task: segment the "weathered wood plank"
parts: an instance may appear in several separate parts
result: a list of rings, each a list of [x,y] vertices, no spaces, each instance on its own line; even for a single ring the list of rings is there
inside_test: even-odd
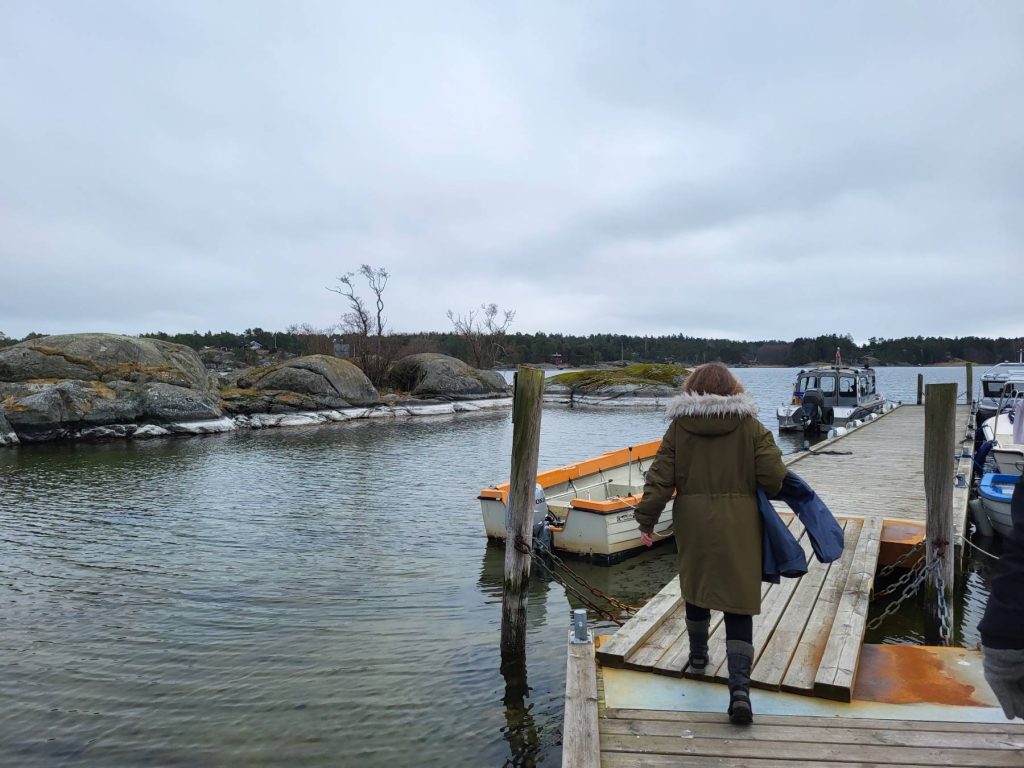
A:
[[[781,685],[782,690],[807,694],[813,691],[815,677],[828,640],[856,552],[864,521],[849,518],[844,529],[844,552],[840,559],[831,564],[808,621],[808,627],[816,631],[805,631],[796,647],[788,669]]]
[[[602,645],[597,654],[602,663],[615,667],[624,666],[626,656],[632,653],[649,637],[654,633],[667,615],[682,603],[678,578],[673,578],[660,592],[643,606],[631,620]]]
[[[896,746],[931,747],[955,750],[963,749],[982,750],[1024,749],[1024,734],[1014,737],[1001,733],[976,732],[972,733],[952,732],[942,730],[892,729],[884,727],[884,721],[872,720],[873,728],[846,728],[827,725],[827,720],[823,718],[814,725],[764,725],[758,716],[752,726],[743,730],[743,739],[766,742],[787,741],[826,742],[838,745],[882,744]],[[615,718],[601,721],[601,733],[640,736],[661,736],[683,738],[699,737],[703,739],[737,739],[736,727],[720,718],[718,723],[690,723],[681,727],[680,723],[667,720],[651,720],[639,718]]]
[[[735,768],[740,765],[744,768],[785,768],[802,765],[811,766],[815,768],[884,768],[884,764],[873,762],[840,762],[819,760],[781,763],[771,758],[744,759],[741,764],[731,757],[701,755],[695,756],[616,752],[602,754],[602,768]],[[935,764],[927,765],[901,765],[900,768],[936,768]],[[943,766],[952,765],[947,763]]]
[[[593,643],[579,644],[569,642],[568,646],[563,734],[563,768],[599,768],[600,763],[598,702],[596,664]]]
[[[882,524],[882,518],[868,518],[864,523],[850,572],[815,680],[814,692],[817,696],[850,702],[864,635],[870,598],[870,591],[877,562]]]
[[[681,602],[668,614],[655,631],[632,653],[625,658],[625,668],[644,671],[651,671],[663,654],[680,645],[688,645],[687,632],[685,618],[685,603]]]
[[[913,747],[876,744],[845,745],[840,752],[832,742],[792,741],[771,742],[771,757],[779,766],[798,761],[813,761],[817,764],[839,758],[846,761],[903,766],[909,764],[932,765],[980,766],[986,768],[1020,768],[1021,756],[1017,750],[958,750],[951,756],[951,750],[939,747]],[[745,761],[765,757],[767,743],[744,738],[740,732],[732,739],[706,739],[701,737],[683,738],[679,736],[647,736],[639,739],[634,735],[602,734],[600,741],[602,755],[615,752],[636,753],[642,741],[642,752],[669,755],[718,756]]]
[[[756,714],[755,725],[801,725],[846,728],[878,728],[890,730],[902,730],[1005,734],[1024,736],[1024,723],[1017,721],[1009,721],[997,723],[983,723],[927,720],[885,720],[870,718],[848,718],[827,716],[775,715]],[[725,719],[724,714],[704,712],[686,712],[666,710],[647,710],[620,708],[606,708],[607,719],[630,719],[661,720],[682,723],[722,723]]]
[[[778,691],[805,631],[811,638],[825,634],[821,625],[811,623],[810,619],[831,564],[821,563],[809,553],[808,573],[800,578],[785,611],[779,619],[754,668],[751,678],[754,686]],[[845,520],[841,525],[845,528]]]

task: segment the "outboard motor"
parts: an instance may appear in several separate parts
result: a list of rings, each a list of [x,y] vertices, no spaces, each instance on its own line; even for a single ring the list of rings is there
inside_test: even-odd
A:
[[[534,547],[549,551],[553,548],[552,533],[549,526],[553,519],[549,512],[543,487],[539,484],[535,485],[535,497],[533,517],[533,537]]]
[[[834,422],[834,412],[832,408],[825,405],[824,396],[820,389],[808,389],[803,395],[801,402],[802,420],[805,432],[817,431],[821,425],[828,426]]]

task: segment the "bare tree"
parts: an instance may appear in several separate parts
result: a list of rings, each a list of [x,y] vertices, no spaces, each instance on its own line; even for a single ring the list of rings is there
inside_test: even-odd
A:
[[[457,333],[465,339],[475,366],[482,369],[492,367],[498,351],[503,351],[502,343],[509,325],[514,321],[515,310],[500,311],[497,303],[491,303],[469,311],[464,316],[449,310],[447,316]]]
[[[349,311],[342,315],[342,328],[349,336],[352,358],[376,386],[386,385],[388,370],[393,359],[395,344],[385,337],[385,324],[383,294],[390,276],[385,267],[373,267],[363,263],[357,273],[349,272],[337,279],[338,285],[327,289],[340,295],[347,300]],[[375,298],[375,323],[370,309],[362,297],[357,294],[354,279],[357,274],[366,280]]]
[[[366,279],[376,299],[376,333],[379,338],[384,334],[383,304],[382,294],[387,284],[389,278],[389,274],[384,267],[372,268],[368,265],[364,264],[360,268],[360,272]]]

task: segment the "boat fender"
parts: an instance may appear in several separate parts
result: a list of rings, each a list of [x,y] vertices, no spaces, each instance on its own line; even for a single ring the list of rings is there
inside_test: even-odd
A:
[[[848,429],[841,427],[837,427],[829,430],[827,437],[832,438],[838,437],[844,435],[848,433]]]
[[[981,444],[974,456],[974,463],[975,471],[980,474],[984,474],[984,468],[985,462],[990,452],[995,444],[995,440],[987,440]]]
[[[994,536],[994,530],[984,509],[979,499],[975,498],[968,501],[968,507],[971,513],[971,517],[977,529],[978,534],[989,539]]]

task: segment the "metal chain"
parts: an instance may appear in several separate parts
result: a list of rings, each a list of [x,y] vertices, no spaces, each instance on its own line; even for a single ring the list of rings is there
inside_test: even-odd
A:
[[[878,574],[878,578],[884,578],[889,575],[912,555],[916,552],[921,552],[925,546],[925,539],[922,540],[911,547],[893,563],[884,567]]]
[[[543,554],[548,557],[560,568],[565,571],[567,575],[596,596],[607,601],[613,606],[624,612],[635,613],[640,609],[636,607],[628,604],[606,593],[589,583],[573,570],[559,557],[549,548],[543,545],[538,545],[543,547]]]
[[[543,557],[539,557],[527,547],[522,537],[517,536],[515,546],[518,551],[530,557],[532,562],[538,565],[550,578],[558,583],[569,593],[573,594],[585,605],[604,618],[620,626],[624,624],[622,620],[591,600],[583,593],[567,582],[553,569],[546,564]]]
[[[882,597],[892,594],[912,580],[916,579],[920,572],[925,566],[925,561],[922,559],[916,562],[907,572],[896,581],[880,591],[874,593],[871,600],[876,600]]]
[[[942,645],[949,645],[952,634],[951,619],[951,613],[945,597],[945,585],[941,567],[936,567],[935,568],[935,584],[937,592],[939,623],[939,634]],[[935,565],[940,566],[940,561],[936,560]]]
[[[923,583],[929,572],[935,568],[939,561],[937,560],[928,566],[922,566],[916,567],[909,572],[908,575],[918,572],[916,578],[904,588],[903,592],[899,597],[888,604],[883,612],[873,619],[867,624],[867,629],[872,630],[876,629],[880,626],[884,619],[893,614],[900,608],[903,602],[915,594]]]

